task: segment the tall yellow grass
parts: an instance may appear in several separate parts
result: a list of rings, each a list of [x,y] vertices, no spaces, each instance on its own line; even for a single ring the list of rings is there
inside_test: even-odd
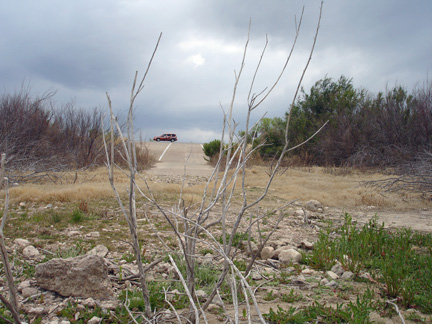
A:
[[[279,173],[274,180],[268,194],[269,203],[274,204],[275,199],[281,202],[288,202],[297,199],[303,201],[314,199],[321,201],[325,206],[344,208],[351,208],[365,206],[372,206],[397,210],[432,207],[431,203],[414,194],[403,194],[383,192],[363,185],[364,181],[377,180],[386,177],[379,173],[366,173],[355,170],[341,171],[316,167],[307,168],[291,168]],[[42,203],[64,203],[86,201],[114,199],[114,195],[108,180],[106,169],[102,168],[78,175],[77,182],[72,184],[75,174],[62,175],[64,184],[45,183],[41,184],[24,184],[10,189],[11,203],[27,202]],[[263,167],[255,167],[247,170],[245,183],[248,197],[252,198],[261,194],[268,180],[267,169]],[[177,202],[180,196],[181,184],[172,184],[148,181],[149,185],[154,195],[164,201]],[[187,205],[197,204],[201,201],[205,183],[201,183],[191,186],[185,186],[182,197]],[[118,189],[125,196],[129,181],[126,176],[118,171],[115,176]],[[240,195],[241,183],[237,182],[236,190]],[[143,181],[140,187],[145,188]],[[143,177],[147,177],[144,172]]]

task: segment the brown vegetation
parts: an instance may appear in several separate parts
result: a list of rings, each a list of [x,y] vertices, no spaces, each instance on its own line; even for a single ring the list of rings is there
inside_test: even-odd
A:
[[[102,136],[104,131],[102,127],[103,112],[97,108],[89,110],[75,108],[73,101],[61,107],[56,107],[52,101],[55,92],[48,92],[38,96],[32,96],[29,88],[22,87],[20,91],[13,94],[5,94],[0,97],[0,152],[7,154],[6,166],[11,181],[16,182],[29,181],[33,182],[38,181],[42,178],[49,179],[54,182],[62,181],[63,177],[58,171],[75,170],[81,170],[91,167],[103,165],[105,160],[105,154]],[[137,159],[141,169],[148,167],[155,160],[150,155],[146,147],[137,147]],[[124,165],[124,161],[119,157],[116,162]]]
[[[424,199],[421,194],[412,193],[388,192],[366,187],[366,183],[387,178],[388,174],[370,171],[362,171],[352,168],[297,167],[299,168],[290,168],[276,176],[269,193],[271,198],[269,204],[274,204],[274,200],[289,201],[296,199],[304,201],[311,199],[317,199],[327,206],[343,208],[353,208],[373,205],[378,208],[391,208],[395,210],[413,209],[430,206],[430,202]],[[11,203],[16,205],[20,202],[53,204],[64,203],[78,203],[82,201],[102,202],[113,198],[113,194],[108,182],[106,169],[100,168],[78,175],[78,182],[74,186],[71,182],[74,178],[76,173],[69,173],[65,180],[65,184],[54,184],[50,181],[40,184],[25,184],[10,189]],[[156,177],[143,173],[156,197],[166,201],[178,199],[182,184],[180,180],[175,183],[166,183],[159,181]],[[253,167],[247,170],[246,184],[249,196],[261,190],[268,179],[268,168],[262,167]],[[191,205],[200,201],[206,183],[197,183],[184,188],[183,197]],[[121,184],[120,189],[121,195],[126,195],[127,177],[120,173],[116,173],[116,182]],[[138,184],[145,185],[138,178]]]

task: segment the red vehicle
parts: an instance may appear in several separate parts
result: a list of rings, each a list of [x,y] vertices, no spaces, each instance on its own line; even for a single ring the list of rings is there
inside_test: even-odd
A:
[[[158,142],[163,141],[169,141],[173,142],[177,141],[177,137],[176,134],[162,134],[164,135],[154,137],[153,140]]]

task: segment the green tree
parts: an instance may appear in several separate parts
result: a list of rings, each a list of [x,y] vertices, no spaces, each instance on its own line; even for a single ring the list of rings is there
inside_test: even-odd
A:
[[[253,147],[257,147],[257,145],[262,145],[257,149],[260,155],[265,158],[271,158],[278,155],[281,151],[285,143],[285,130],[286,120],[282,118],[278,117],[272,118],[263,118],[253,131],[257,133],[257,137],[253,144]]]
[[[305,145],[300,148],[299,154],[309,157],[314,163],[323,164],[339,165],[343,163],[347,157],[354,153],[356,145],[356,138],[353,123],[355,116],[361,109],[362,104],[368,93],[364,90],[356,90],[352,84],[352,80],[342,76],[336,81],[326,77],[316,82],[311,88],[309,94],[302,89],[302,94],[295,105],[288,114],[291,114],[289,136],[290,144],[295,145],[301,143],[310,137],[328,120],[328,124],[319,135],[315,137]]]

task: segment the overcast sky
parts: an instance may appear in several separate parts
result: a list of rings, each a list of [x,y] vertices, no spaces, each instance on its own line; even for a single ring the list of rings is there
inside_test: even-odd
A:
[[[234,85],[234,71],[239,71],[250,19],[252,23],[246,63],[237,96],[234,118],[239,123],[238,130],[243,129],[248,89],[267,36],[269,43],[253,92],[258,93],[272,85],[279,73],[291,48],[295,32],[295,17],[299,18],[304,5],[304,17],[296,48],[284,75],[269,99],[254,114],[251,120],[256,121],[266,112],[268,117],[283,116],[291,103],[294,90],[307,60],[319,16],[320,0],[77,0],[69,1],[47,0],[0,0],[0,93],[12,93],[19,89],[24,80],[30,84],[33,94],[37,95],[49,90],[56,90],[55,101],[58,106],[74,100],[76,107],[91,108],[96,107],[107,108],[105,92],[109,93],[116,111],[124,112],[128,105],[130,89],[135,71],[144,72],[160,32],[164,33],[144,88],[136,103],[136,126],[146,139],[164,133],[177,133],[181,142],[207,142],[219,137],[223,118],[222,109],[228,109]],[[326,0],[324,4],[321,25],[315,51],[302,86],[308,89],[318,80],[327,76],[337,79],[342,75],[352,79],[356,88],[363,87],[374,93],[399,84],[410,90],[417,84],[425,81],[432,70],[432,0],[364,0],[360,1]]]

